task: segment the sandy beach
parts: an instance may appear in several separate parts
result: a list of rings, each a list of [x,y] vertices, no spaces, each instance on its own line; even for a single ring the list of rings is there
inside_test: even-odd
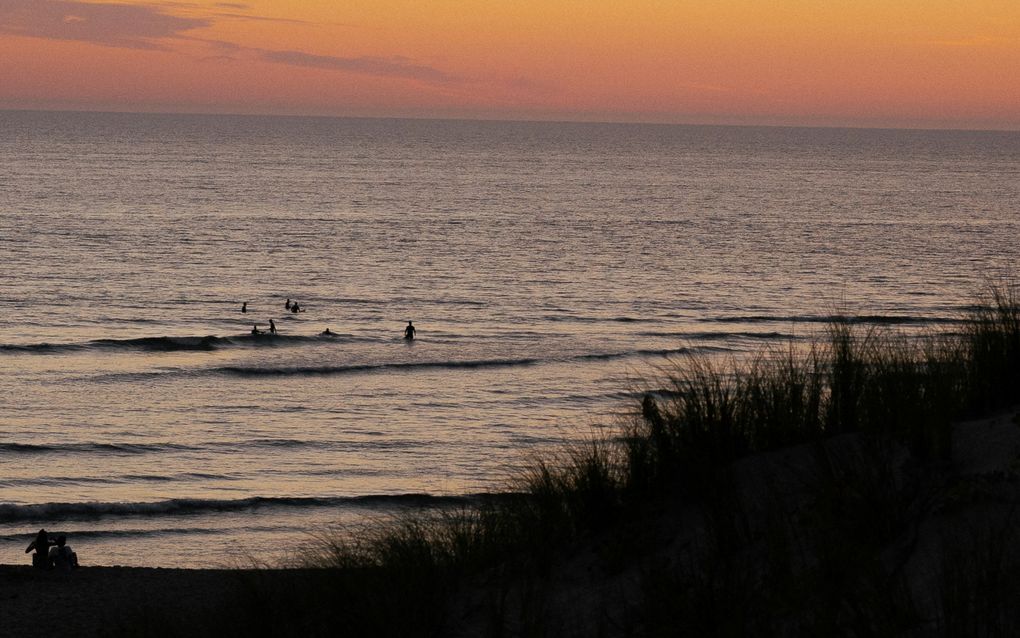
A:
[[[250,597],[256,590],[262,593],[276,589],[265,584],[311,588],[325,574],[303,570],[177,569],[115,567],[83,567],[69,573],[53,571],[42,572],[25,565],[0,565],[0,636],[11,637],[109,636],[148,635],[179,635],[180,628],[187,627],[189,635],[228,634],[232,621],[227,610],[238,608],[237,603]]]
[[[158,610],[160,614],[197,614],[207,612],[219,605],[241,584],[240,572],[226,570],[188,570],[111,567],[84,567],[68,573],[53,571],[43,572],[27,566],[0,565],[0,634],[7,636],[49,636],[116,635]]]

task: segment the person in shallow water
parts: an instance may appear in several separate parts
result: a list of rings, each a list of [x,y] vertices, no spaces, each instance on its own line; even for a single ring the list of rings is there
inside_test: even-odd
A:
[[[290,309],[292,313],[297,313],[301,311],[299,305],[296,301],[291,305]]]
[[[243,313],[247,313],[247,302],[243,302],[242,305],[241,312]]]
[[[404,338],[407,340],[412,340],[415,338],[416,330],[412,323],[412,321],[408,321],[408,325],[404,328]]]
[[[335,336],[335,332],[334,334],[329,328],[327,328],[320,334],[323,336]]]
[[[25,553],[35,551],[32,557],[32,561],[33,567],[44,569],[49,569],[51,565],[49,558],[49,546],[56,544],[48,538],[48,534],[45,529],[40,529],[35,538],[26,548]]]
[[[253,323],[253,327],[250,334],[254,335],[260,335],[261,333],[258,329],[257,324],[258,323],[254,324]]]
[[[289,298],[287,298],[284,306],[286,310],[290,310],[291,308],[291,302]]]
[[[269,330],[270,334],[275,335],[277,334],[277,331],[276,326],[272,318],[269,321]]]
[[[66,536],[58,535],[56,542],[56,546],[51,548],[49,552],[49,562],[56,568],[63,571],[68,571],[79,566],[78,562],[77,555],[66,542]]]

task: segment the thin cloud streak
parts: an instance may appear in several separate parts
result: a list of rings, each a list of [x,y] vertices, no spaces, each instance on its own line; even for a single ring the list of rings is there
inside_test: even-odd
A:
[[[404,58],[396,57],[391,58],[371,57],[345,57],[318,55],[291,50],[261,50],[256,50],[259,58],[264,61],[302,67],[342,71],[376,76],[409,79],[427,83],[445,85],[462,83],[462,80],[433,67],[416,64]]]
[[[311,23],[303,20],[261,16],[246,14],[227,12],[217,12],[209,15],[218,18],[224,18],[242,21],[265,22],[307,25]],[[339,23],[337,26],[346,26]]]
[[[1020,41],[1016,38],[1012,38],[991,36],[975,36],[973,37],[965,37],[957,39],[950,39],[930,40],[924,41],[928,44],[942,47],[959,48],[982,47],[990,47],[1006,45],[1013,45]]]
[[[237,13],[252,11],[252,6],[240,3],[217,3],[211,6],[224,11],[209,12],[208,7],[191,2],[155,2],[148,5],[154,8],[166,8],[177,9],[206,16],[210,18],[226,18],[241,21],[250,21],[292,24],[311,25],[308,21],[291,18],[273,17],[256,15],[249,13]],[[337,26],[349,26],[342,24],[336,25]]]

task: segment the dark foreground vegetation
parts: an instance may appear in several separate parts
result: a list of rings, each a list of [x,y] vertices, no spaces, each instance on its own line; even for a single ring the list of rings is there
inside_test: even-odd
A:
[[[1014,288],[1000,286],[972,310],[955,335],[911,338],[836,319],[818,344],[764,352],[747,362],[718,364],[694,356],[675,364],[666,390],[647,395],[622,436],[590,441],[535,464],[506,494],[462,510],[435,513],[321,539],[298,563],[317,569],[306,587],[279,586],[271,571],[247,573],[232,608],[199,620],[149,619],[143,629],[146,634],[421,636],[608,636],[741,635],[1020,636],[1020,555],[1014,502],[1019,504],[1020,422],[986,426],[977,439],[960,423],[998,413],[1020,403],[1020,309]]]

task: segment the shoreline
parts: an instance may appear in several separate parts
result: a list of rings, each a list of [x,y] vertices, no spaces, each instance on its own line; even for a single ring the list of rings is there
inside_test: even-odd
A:
[[[70,572],[39,571],[27,564],[0,564],[0,635],[22,638],[76,636],[231,636],[243,627],[274,627],[299,636],[308,622],[312,636],[343,623],[349,582],[357,582],[359,568],[192,568],[85,566]],[[1004,516],[1003,496],[1012,503],[1016,493],[1017,460],[1020,456],[1020,404],[982,418],[954,423],[953,462],[947,467],[939,493],[952,496],[951,503],[919,515],[913,549],[904,560],[903,571],[922,617],[931,617],[939,582],[928,569],[941,557],[942,537],[965,525],[990,525]],[[626,600],[637,595],[635,584],[643,564],[673,555],[672,539],[705,532],[677,512],[685,511],[679,502],[629,523],[649,524],[641,535],[647,543],[623,571],[606,574],[594,561],[594,548],[606,540],[600,536],[561,547],[545,595],[549,607],[545,612],[555,625],[571,626],[596,613],[590,602],[609,591],[627,593]],[[754,504],[770,500],[758,493],[764,484],[811,462],[813,446],[801,444],[747,457],[735,463],[738,489]],[[446,628],[453,635],[471,635],[487,626],[486,607],[479,602],[494,594],[494,584],[483,579],[469,581],[448,603]],[[854,448],[859,435],[850,435],[825,444],[837,450]],[[960,485],[982,485],[985,496],[960,496]],[[805,498],[804,486],[783,494],[795,502]],[[380,571],[377,578],[400,578]]]

